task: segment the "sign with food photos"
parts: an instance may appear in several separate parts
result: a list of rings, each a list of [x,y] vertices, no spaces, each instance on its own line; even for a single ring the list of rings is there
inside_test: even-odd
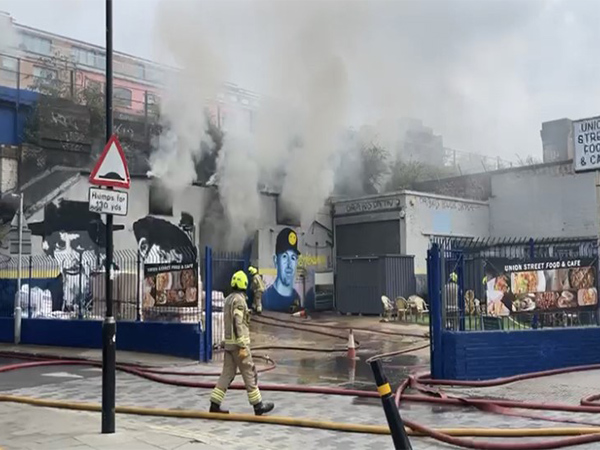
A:
[[[493,259],[486,262],[487,285],[486,289],[487,299],[487,315],[500,316],[536,311],[545,312],[557,312],[565,310],[590,310],[598,308],[597,275],[597,260],[589,258],[578,258],[563,260],[536,260],[527,262],[497,259]]]
[[[198,267],[196,263],[170,263],[168,264],[145,264],[144,271],[144,286],[143,305],[145,308],[152,307],[193,307],[198,306]]]

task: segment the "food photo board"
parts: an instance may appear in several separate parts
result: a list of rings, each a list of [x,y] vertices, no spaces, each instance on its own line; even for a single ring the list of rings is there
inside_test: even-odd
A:
[[[144,291],[143,304],[144,308],[153,307],[193,307],[198,305],[198,267],[196,263],[171,263],[169,264],[145,264],[144,271]]]
[[[487,297],[487,315],[500,316],[529,312],[557,312],[567,310],[594,310],[598,308],[597,272],[597,259],[585,258],[565,260],[536,260],[526,262],[499,258],[487,260],[485,266],[485,270],[487,277],[486,293]]]

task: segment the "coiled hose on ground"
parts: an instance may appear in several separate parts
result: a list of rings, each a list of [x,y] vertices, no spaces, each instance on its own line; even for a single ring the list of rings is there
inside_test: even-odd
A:
[[[600,441],[600,425],[594,424],[590,427],[537,429],[446,429],[436,430],[409,420],[404,420],[410,434],[430,437],[457,446],[484,450],[551,449]],[[599,413],[600,407],[595,401],[600,399],[600,395],[592,395],[581,400],[581,405],[543,404],[510,400],[472,399],[449,397],[427,385],[447,385],[480,387],[495,386],[512,382],[573,371],[598,370],[600,365],[594,365],[549,371],[509,378],[479,382],[459,382],[443,380],[432,380],[425,376],[408,378],[397,390],[396,397],[398,403],[402,401],[477,407],[484,410],[503,414],[507,413],[503,408]],[[158,415],[177,417],[254,422],[364,433],[389,434],[388,426],[379,426],[335,423],[316,420],[271,416],[262,417],[240,414],[221,415],[198,411],[169,410],[146,408],[118,407],[117,412],[129,414]],[[190,376],[196,375],[207,376],[218,375],[214,372],[206,373],[172,371],[138,365],[129,365],[118,364],[118,370],[153,381],[165,384],[198,388],[212,388],[216,383],[201,381],[190,381],[164,377],[163,375]],[[291,392],[378,398],[377,391],[352,390],[329,387],[293,385],[261,384],[261,389],[267,391]],[[95,411],[100,410],[98,405],[25,398],[0,394],[0,401],[9,401],[43,406]],[[64,359],[50,360],[38,355],[28,356],[38,361],[1,367],[0,373],[37,366],[60,365],[84,365],[101,366],[101,362],[97,361]],[[571,436],[564,439],[539,442],[530,442],[519,444],[475,441],[459,438],[459,436],[496,437]],[[427,343],[417,347],[375,356],[371,359],[389,357],[427,347]],[[403,394],[410,387],[427,394]],[[3,352],[0,356],[20,358],[19,354]],[[302,324],[302,331],[326,334],[309,328]],[[270,371],[275,367],[275,363],[265,356]],[[234,383],[231,389],[245,389],[244,384]],[[565,422],[580,423],[576,421],[560,420]],[[365,333],[373,330],[359,329]],[[546,420],[557,420],[535,416]],[[317,323],[310,327],[320,327]],[[403,333],[393,333],[399,335],[407,335]],[[295,324],[294,329],[301,328]]]

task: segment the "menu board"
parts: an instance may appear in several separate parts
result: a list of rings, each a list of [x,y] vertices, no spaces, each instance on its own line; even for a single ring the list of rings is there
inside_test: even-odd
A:
[[[198,267],[196,263],[188,263],[184,264],[174,263],[168,264],[145,264],[144,271],[144,290],[143,305],[145,308],[150,307],[193,307],[198,305]]]
[[[566,260],[539,260],[527,262],[495,259],[486,263],[487,283],[487,314],[495,316],[501,316],[523,312],[540,311],[554,312],[563,310],[586,309],[596,309],[598,304],[597,281],[597,260],[583,258]]]

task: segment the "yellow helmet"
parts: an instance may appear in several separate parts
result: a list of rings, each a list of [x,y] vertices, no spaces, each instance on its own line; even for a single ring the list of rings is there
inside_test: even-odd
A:
[[[450,275],[450,280],[455,283],[458,281],[458,277],[456,273],[454,272],[453,271]]]
[[[242,290],[246,290],[248,286],[248,278],[244,271],[238,271],[232,276],[231,283],[231,287],[234,289]]]
[[[258,272],[257,268],[253,267],[254,266],[249,266],[248,268],[248,272],[252,275],[256,275]]]

